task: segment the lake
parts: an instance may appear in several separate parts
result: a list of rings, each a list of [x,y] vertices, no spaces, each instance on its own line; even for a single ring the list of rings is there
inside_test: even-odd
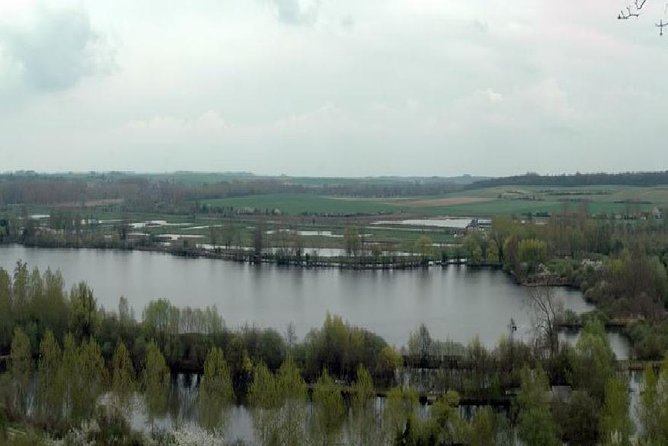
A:
[[[92,287],[99,303],[108,309],[117,309],[119,296],[126,296],[139,317],[145,305],[152,299],[166,298],[178,306],[204,307],[215,304],[229,328],[246,324],[274,328],[283,333],[289,323],[293,323],[298,336],[302,337],[312,328],[321,326],[327,312],[339,315],[353,324],[368,328],[396,346],[405,345],[410,333],[424,322],[434,337],[468,343],[476,334],[486,346],[492,347],[502,335],[507,334],[509,321],[513,317],[518,327],[517,335],[525,339],[531,336],[531,317],[525,288],[518,286],[504,273],[498,270],[468,268],[464,266],[434,267],[413,270],[379,271],[340,270],[335,268],[311,269],[264,264],[254,265],[214,259],[194,259],[150,252],[83,249],[42,249],[13,245],[0,248],[0,267],[11,270],[20,258],[32,267],[59,269],[62,273],[68,287],[83,279]],[[568,308],[580,313],[594,308],[584,301],[579,291],[557,288],[555,292]],[[612,337],[613,345],[620,356],[624,356],[622,340]]]

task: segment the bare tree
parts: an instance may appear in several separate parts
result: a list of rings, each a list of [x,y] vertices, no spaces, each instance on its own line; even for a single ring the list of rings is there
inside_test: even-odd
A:
[[[632,18],[639,18],[644,8],[647,3],[647,0],[634,0],[634,3],[628,5],[623,9],[622,9],[618,15],[618,20],[628,20]],[[659,29],[660,36],[663,36],[664,28],[668,27],[668,22],[666,22],[662,19],[654,25]],[[668,3],[665,4],[664,11],[664,15],[668,10]]]
[[[540,346],[547,349],[552,357],[557,352],[559,347],[558,330],[558,323],[563,313],[563,302],[556,297],[554,292],[554,288],[549,286],[534,286],[528,288],[529,302],[532,313],[532,317],[533,327],[536,335],[536,339]]]

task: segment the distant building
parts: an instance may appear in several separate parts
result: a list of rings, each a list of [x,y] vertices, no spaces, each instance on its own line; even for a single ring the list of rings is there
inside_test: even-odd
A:
[[[656,219],[662,219],[663,217],[662,212],[659,208],[655,207],[654,207],[651,212],[653,218]]]

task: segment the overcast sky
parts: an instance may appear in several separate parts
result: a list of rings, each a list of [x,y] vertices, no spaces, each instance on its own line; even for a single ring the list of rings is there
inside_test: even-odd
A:
[[[666,17],[663,0],[649,0],[641,19],[623,22],[615,19],[625,0],[556,1],[552,0],[251,0],[144,1],[126,0],[57,1],[0,0],[0,171],[27,169],[42,171],[101,170],[171,171],[175,170],[250,171],[261,174],[349,176],[368,175],[504,175],[534,171],[542,173],[668,169],[668,36],[660,37],[653,23]]]

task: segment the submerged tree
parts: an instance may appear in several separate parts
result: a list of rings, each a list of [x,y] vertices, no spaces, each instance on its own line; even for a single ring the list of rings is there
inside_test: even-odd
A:
[[[373,381],[371,375],[366,368],[360,365],[357,370],[356,377],[356,381],[352,384],[351,393],[351,420],[349,424],[349,436],[353,444],[368,445],[378,445],[385,444],[385,439],[386,433],[382,428],[375,406],[376,396]]]
[[[145,401],[149,420],[152,424],[155,417],[163,415],[166,411],[169,386],[169,370],[163,356],[155,342],[151,341],[147,347],[146,353],[145,368],[143,372],[143,380],[145,395]]]
[[[253,426],[256,436],[262,446],[278,446],[281,444],[280,421],[280,412],[281,400],[276,378],[263,362],[254,368],[253,380],[249,392],[249,399],[252,409]]]
[[[278,373],[277,386],[282,404],[280,424],[281,444],[289,446],[295,446],[303,444],[305,436],[306,401],[307,393],[306,385],[293,359],[289,356],[281,366]]]
[[[234,401],[234,392],[230,375],[230,371],[221,349],[217,347],[213,347],[209,352],[206,358],[204,366],[204,374],[199,391],[200,423],[208,430],[212,432],[221,431],[225,431],[225,415],[227,407]]]
[[[119,342],[116,348],[112,359],[111,372],[111,388],[115,406],[118,411],[128,407],[130,401],[135,391],[135,372],[129,352],[123,342]]]
[[[313,393],[314,415],[313,435],[315,444],[326,446],[338,444],[345,415],[345,407],[341,393],[339,388],[325,369],[315,385]]]

